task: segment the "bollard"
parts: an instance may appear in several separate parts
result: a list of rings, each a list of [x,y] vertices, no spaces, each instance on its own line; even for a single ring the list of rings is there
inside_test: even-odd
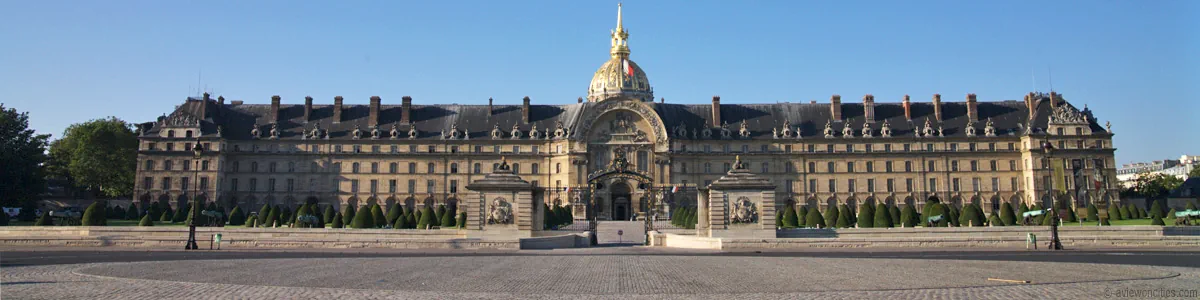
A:
[[[1027,242],[1026,247],[1028,251],[1031,247],[1033,250],[1037,250],[1036,235],[1032,233],[1027,233]]]

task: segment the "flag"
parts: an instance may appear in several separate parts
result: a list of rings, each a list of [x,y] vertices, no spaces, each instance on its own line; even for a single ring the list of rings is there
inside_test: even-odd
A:
[[[1052,176],[1054,185],[1054,189],[1060,193],[1066,193],[1067,189],[1065,184],[1067,183],[1064,169],[1065,159],[1051,159]]]
[[[571,191],[571,187],[566,187],[565,192],[568,193]]]
[[[677,186],[673,186],[671,190],[671,193],[676,193],[678,191],[679,187],[676,185]]]
[[[623,66],[626,71],[628,76],[633,76],[634,72],[632,66],[629,62],[628,59],[624,59],[623,62]]]

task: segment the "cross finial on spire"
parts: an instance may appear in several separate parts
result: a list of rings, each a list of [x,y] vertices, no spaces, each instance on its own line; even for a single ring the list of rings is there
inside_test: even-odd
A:
[[[627,45],[628,33],[623,27],[621,7],[621,2],[618,5],[618,12],[617,25],[612,34],[612,44],[611,55],[615,58],[627,58],[629,54],[629,50]]]
[[[622,19],[622,13],[621,11],[622,3],[619,2],[618,5],[618,10],[617,27],[615,27],[619,30],[623,28]]]

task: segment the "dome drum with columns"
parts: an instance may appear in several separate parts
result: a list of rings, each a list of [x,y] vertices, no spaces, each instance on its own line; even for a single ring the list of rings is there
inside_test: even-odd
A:
[[[674,207],[687,206],[740,155],[747,169],[776,185],[776,203],[801,205],[854,204],[877,201],[920,206],[933,197],[948,203],[979,201],[984,211],[989,213],[1002,202],[1038,204],[1046,193],[1044,155],[1036,145],[1049,140],[1061,149],[1053,157],[1082,162],[1077,174],[1102,183],[1091,200],[1119,201],[1110,130],[1098,124],[1090,109],[1079,109],[1056,94],[1029,93],[1023,100],[979,101],[970,93],[964,101],[911,101],[906,97],[879,104],[871,94],[851,104],[835,94],[828,103],[782,102],[755,104],[722,104],[719,96],[704,104],[656,103],[647,75],[632,61],[619,9],[608,60],[593,74],[586,100],[536,104],[527,97],[515,105],[414,104],[412,97],[402,97],[399,105],[372,96],[369,105],[343,105],[342,97],[334,97],[333,104],[282,103],[281,97],[272,97],[271,104],[226,103],[223,98],[190,98],[167,117],[137,125],[141,147],[135,193],[139,203],[178,198],[193,191],[181,191],[181,178],[196,176],[190,171],[162,168],[169,159],[180,165],[185,143],[205,142],[211,167],[200,171],[206,199],[257,211],[262,204],[289,205],[312,203],[355,207],[375,202],[407,205],[454,205],[469,194],[465,187],[481,179],[505,158],[512,167],[511,173],[540,190],[541,201],[566,205],[598,204],[601,218],[625,220],[658,208],[666,216]],[[622,173],[602,173],[620,161]],[[678,193],[663,196],[671,187],[682,187]],[[580,195],[594,183],[603,187]],[[1095,190],[1095,183],[1076,186]],[[603,178],[590,178],[596,174],[614,174]]]

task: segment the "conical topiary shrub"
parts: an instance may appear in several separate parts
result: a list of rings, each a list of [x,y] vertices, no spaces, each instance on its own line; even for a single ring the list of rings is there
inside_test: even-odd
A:
[[[463,229],[466,225],[466,220],[467,216],[465,212],[460,212],[457,219],[456,220],[457,224],[457,228]]]
[[[387,221],[386,216],[383,212],[382,208],[377,204],[371,206],[370,211],[371,209],[372,224],[374,224],[374,227],[383,227],[383,225],[388,224]]]
[[[818,208],[814,207],[807,210],[807,213],[805,217],[805,226],[809,228],[826,228],[824,218],[821,214]]]
[[[87,207],[82,217],[82,226],[106,226],[106,217],[104,214],[104,206],[103,201],[96,201]]]
[[[807,227],[806,223],[807,223],[808,208],[805,206],[800,206],[798,210],[796,211],[797,221],[798,228],[802,228]]]
[[[138,226],[154,226],[154,224],[150,217],[150,215],[146,214],[148,215],[143,216],[141,220],[140,221]]]
[[[349,205],[347,205],[343,210],[342,214],[343,220],[343,224],[348,225],[352,223],[356,213],[356,208],[353,207]]]
[[[782,228],[796,228],[800,227],[797,213],[792,205],[786,205],[783,212]]]
[[[1151,208],[1149,212],[1151,218],[1156,218],[1160,219],[1160,220],[1166,216],[1166,212],[1163,208],[1160,201],[1153,201]]]
[[[406,226],[407,224],[409,229],[416,229],[417,227],[417,220],[418,222],[417,215],[419,211],[419,210],[414,211],[416,212],[406,214],[407,221],[406,222]]]
[[[361,206],[356,213],[353,220],[350,225],[350,228],[361,229],[371,228],[375,228],[374,222],[374,218],[372,215],[370,206]]]
[[[949,205],[941,204],[944,206],[948,216],[949,216],[948,221],[950,226],[954,226],[956,227],[962,225],[958,221],[961,213],[960,209],[953,205]]]
[[[873,227],[878,228],[889,228],[894,226],[890,210],[885,204],[880,203],[876,206],[874,214],[873,222]]]
[[[775,223],[776,228],[783,228],[784,226],[783,221],[784,215],[784,211],[781,209],[777,211],[777,212],[775,220],[776,224]]]
[[[852,226],[852,220],[850,216],[852,215],[850,209],[847,205],[843,204],[838,206],[838,211],[837,220],[836,224],[837,228],[848,228]]]
[[[435,212],[430,207],[426,207],[421,210],[420,220],[419,218],[417,224],[417,229],[431,229],[434,223]]]
[[[913,205],[905,205],[901,212],[900,222],[902,226],[908,228],[912,228],[921,223],[915,209],[914,210]]]
[[[326,205],[324,211],[323,220],[325,223],[329,223],[334,222],[334,219],[337,215],[334,209],[333,210],[333,205]]]
[[[399,218],[402,213],[402,210],[399,205],[392,205],[388,211],[386,217],[388,224],[395,224],[397,219]]]
[[[229,219],[229,225],[233,226],[242,225],[245,223],[245,214],[241,210],[239,206],[234,206],[234,207],[230,214]]]
[[[1115,207],[1114,205],[1110,205],[1108,209],[1107,210],[1107,214],[1108,216],[1107,220],[1115,221],[1116,220],[1121,220],[1121,217],[1119,212],[1119,208]]]
[[[1045,226],[1050,226],[1054,223],[1054,219],[1055,219],[1053,215],[1043,215],[1040,225]],[[1058,213],[1052,211],[1046,213]]]
[[[858,215],[856,219],[856,224],[858,228],[870,228],[874,227],[874,221],[875,209],[871,205],[863,203],[858,210]]]
[[[339,212],[334,215],[333,222],[331,226],[333,228],[343,228],[344,226],[343,219],[343,215]]]
[[[410,226],[406,223],[407,219],[402,216],[404,215],[399,215],[401,216],[397,216],[395,222],[392,223],[393,229],[406,229]]]
[[[836,228],[838,223],[839,215],[839,211],[837,206],[829,206],[824,213],[824,222],[827,226]]]
[[[125,211],[126,220],[131,220],[140,219],[140,215],[136,205],[132,204],[128,206],[128,208],[126,212]]]
[[[928,206],[928,213],[921,217],[920,223],[924,224],[927,223],[926,219],[937,216],[941,215],[941,221],[933,225],[936,227],[946,227],[950,224],[948,221],[951,217],[945,204],[936,203]]]
[[[993,213],[988,219],[988,223],[992,226],[1005,226],[1003,222],[997,213]]]
[[[1012,205],[1007,202],[1003,202],[1000,207],[999,218],[1001,222],[998,224],[993,222],[993,226],[1013,226],[1017,222]]]
[[[280,210],[278,205],[271,207],[268,213],[268,215],[264,222],[259,226],[264,227],[273,227],[277,224],[280,217]]]
[[[440,224],[440,227],[446,229],[452,228],[455,226],[455,222],[454,215],[450,213],[445,213],[442,217]],[[559,224],[555,224],[556,227]]]
[[[434,221],[436,222],[440,221],[441,217],[445,214],[445,206],[443,205],[438,205],[434,210]]]
[[[1119,208],[1120,216],[1122,220],[1131,219],[1133,216],[1130,211],[1128,205],[1124,206],[1120,206]]]
[[[1156,214],[1151,217],[1151,225],[1165,226],[1165,224],[1163,220],[1159,215]]]
[[[267,227],[270,223],[267,222],[267,218],[268,218],[271,212],[271,207],[268,205],[262,205],[258,214],[257,217],[258,218],[257,223],[259,227]]]
[[[54,225],[54,221],[52,216],[50,216],[49,210],[47,210],[43,212],[42,216],[38,218],[35,222],[34,226],[52,226]]]

